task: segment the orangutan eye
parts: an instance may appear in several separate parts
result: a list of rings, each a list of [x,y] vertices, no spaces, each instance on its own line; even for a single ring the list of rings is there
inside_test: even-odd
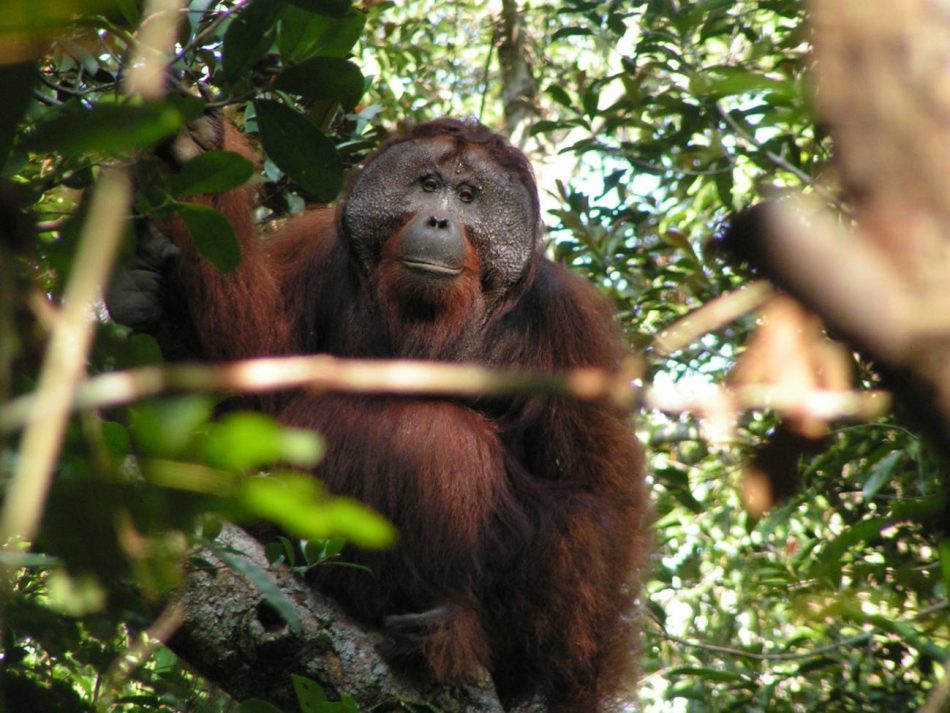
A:
[[[458,198],[464,203],[470,203],[475,200],[477,193],[477,189],[468,185],[463,185],[458,190]]]
[[[424,191],[429,192],[434,192],[439,189],[440,183],[437,177],[433,175],[426,175],[421,180],[421,185]]]

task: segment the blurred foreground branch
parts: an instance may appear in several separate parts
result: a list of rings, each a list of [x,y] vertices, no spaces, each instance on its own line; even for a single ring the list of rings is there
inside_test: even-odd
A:
[[[54,326],[41,370],[36,391],[20,414],[19,423],[26,426],[19,452],[16,469],[5,498],[0,523],[0,542],[9,543],[13,538],[32,539],[38,526],[76,390],[84,374],[87,354],[92,341],[95,322],[90,318],[95,300],[100,297],[100,286],[106,282],[121,238],[131,197],[131,183],[126,169],[117,167],[104,168],[92,199],[69,280],[63,294],[63,308]]]
[[[773,281],[814,310],[831,329],[878,364],[896,398],[946,456],[950,458],[950,235],[950,136],[950,74],[950,5],[919,0],[896,3],[886,0],[813,0],[810,4],[816,63],[816,104],[835,141],[841,183],[854,208],[856,228],[852,231],[817,207],[797,201],[765,208],[754,222],[739,225],[741,249]]]
[[[391,361],[342,359],[325,355],[265,358],[218,365],[187,364],[163,367],[146,367],[104,374],[89,379],[77,389],[73,407],[78,410],[115,407],[160,394],[175,391],[258,393],[299,388],[354,393],[470,397],[474,398],[516,394],[542,394],[609,403],[622,408],[642,407],[666,412],[703,414],[720,410],[726,401],[732,410],[767,409],[803,411],[823,420],[846,418],[870,419],[885,414],[890,400],[884,392],[816,389],[809,391],[785,388],[781,385],[755,384],[733,388],[712,386],[699,392],[671,387],[643,386],[639,378],[641,370],[635,362],[618,372],[587,368],[551,374],[422,361],[396,360]],[[0,432],[12,431],[22,426],[37,407],[37,395],[29,394],[0,407]]]
[[[698,309],[678,320],[655,336],[652,354],[658,358],[666,357],[688,346],[707,334],[722,328],[744,315],[761,307],[773,292],[771,287],[766,281],[755,281],[740,289],[725,293],[706,303]]]
[[[895,4],[880,0],[850,0],[838,3],[816,3],[814,23],[821,114],[829,121],[839,149],[842,179],[857,208],[859,230],[848,241],[868,269],[874,260],[883,271],[865,273],[865,281],[878,290],[873,300],[863,305],[864,310],[879,317],[886,312],[893,319],[880,325],[874,336],[864,333],[864,339],[885,364],[924,380],[936,393],[944,434],[950,434],[950,371],[946,369],[950,330],[950,169],[945,159],[950,151],[950,75],[950,6],[919,0]]]

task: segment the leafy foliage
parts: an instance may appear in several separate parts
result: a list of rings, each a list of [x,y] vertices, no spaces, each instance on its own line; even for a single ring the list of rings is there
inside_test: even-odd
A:
[[[180,582],[190,543],[210,544],[219,520],[256,521],[270,519],[293,537],[327,541],[323,561],[336,556],[344,540],[368,547],[387,546],[393,539],[392,527],[360,504],[327,496],[314,480],[285,469],[310,467],[321,458],[322,446],[313,434],[285,428],[259,414],[237,412],[216,420],[216,402],[204,396],[185,396],[145,401],[106,413],[84,413],[71,424],[34,549],[44,556],[6,549],[5,566],[18,572],[3,614],[3,703],[18,710],[225,710],[234,706],[211,692],[163,649],[130,678],[120,663],[123,653],[140,645],[159,604]],[[27,60],[3,69],[12,91],[0,121],[0,148],[12,148],[3,175],[20,185],[12,201],[21,201],[42,222],[35,240],[29,228],[3,242],[1,282],[43,292],[57,299],[66,283],[85,207],[81,190],[94,183],[102,162],[170,152],[168,141],[210,106],[241,105],[248,130],[258,131],[268,157],[265,190],[277,215],[302,204],[300,194],[330,202],[342,185],[343,161],[334,145],[348,141],[353,121],[339,120],[328,138],[322,117],[335,117],[340,106],[352,109],[364,86],[357,65],[343,60],[362,30],[364,16],[344,3],[302,3],[302,7],[260,1],[235,13],[231,3],[199,4],[179,28],[180,55],[172,69],[174,87],[213,76],[218,93],[214,102],[174,88],[167,99],[147,100],[122,94],[120,71],[136,47],[129,33],[141,19],[135,4],[118,4],[109,15],[87,14],[81,23],[65,31],[44,15],[32,29],[45,39],[48,27],[58,35],[36,66]],[[235,269],[241,258],[231,227],[214,208],[188,200],[193,196],[243,185],[257,170],[238,155],[217,150],[195,156],[169,177],[161,161],[139,161],[135,209],[140,217],[180,216],[195,237],[198,249],[224,271]],[[29,321],[25,302],[5,289],[2,302],[3,401],[31,390],[41,334],[18,332]],[[155,363],[160,358],[154,342],[111,323],[99,325],[90,371],[94,373]],[[221,557],[261,587],[266,598],[292,625],[295,614],[278,591],[265,591],[269,579],[223,552]],[[17,466],[16,440],[1,441],[4,485]],[[319,91],[301,80],[302,71]],[[281,90],[270,87],[275,75]]]
[[[479,2],[363,3],[309,0],[193,1],[180,25],[167,99],[131,98],[122,87],[142,9],[136,2],[56,2],[30,15],[31,2],[14,0],[0,25],[0,82],[7,92],[0,110],[0,217],[0,404],[32,391],[52,305],[61,299],[87,208],[85,196],[104,162],[137,160],[136,216],[181,216],[199,239],[199,249],[223,270],[239,265],[237,242],[219,213],[188,198],[245,182],[257,169],[233,153],[213,152],[188,161],[172,178],[150,156],[207,107],[221,108],[264,148],[261,221],[278,220],[310,200],[333,201],[348,169],[399,124],[454,113],[500,124],[497,25]],[[760,519],[744,511],[741,496],[743,464],[778,430],[778,420],[767,412],[739,417],[727,442],[715,439],[694,417],[645,414],[639,426],[651,446],[658,553],[644,600],[644,710],[683,711],[907,710],[920,708],[950,656],[950,545],[936,505],[945,495],[945,467],[919,437],[896,420],[835,426],[795,471],[800,489]],[[670,356],[652,358],[652,336],[698,306],[749,281],[743,269],[725,261],[714,238],[727,214],[757,200],[797,188],[828,197],[821,184],[831,147],[811,116],[806,77],[808,41],[803,6],[798,0],[675,2],[671,0],[562,0],[525,9],[534,71],[542,89],[526,150],[537,160],[554,255],[604,288],[617,303],[632,344],[647,353],[651,383],[703,389],[726,380],[757,320],[744,316]],[[337,561],[343,540],[378,546],[392,537],[387,525],[354,503],[328,498],[315,482],[282,469],[309,467],[320,456],[320,441],[245,411],[216,419],[213,399],[186,395],[76,416],[70,423],[40,533],[31,547],[3,551],[12,596],[3,598],[0,680],[10,710],[217,711],[238,710],[162,648],[132,672],[117,663],[141,642],[159,601],[179,583],[191,542],[207,542],[221,519],[271,519],[305,545],[300,549],[286,537],[270,546],[271,559],[301,570]],[[88,371],[100,373],[157,362],[156,344],[101,319]],[[294,682],[302,710],[348,710],[302,680]],[[0,435],[0,489],[9,487],[20,444],[7,433]],[[876,384],[874,371],[855,357],[855,383]],[[263,710],[261,702],[245,702],[239,710]],[[278,592],[268,598],[282,612]]]

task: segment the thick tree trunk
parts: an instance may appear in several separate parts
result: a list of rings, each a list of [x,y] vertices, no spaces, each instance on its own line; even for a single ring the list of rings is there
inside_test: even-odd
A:
[[[530,56],[527,33],[523,16],[517,0],[503,0],[500,28],[501,35],[498,48],[500,75],[506,134],[512,143],[523,148],[530,124],[537,115],[536,101],[538,88]]]

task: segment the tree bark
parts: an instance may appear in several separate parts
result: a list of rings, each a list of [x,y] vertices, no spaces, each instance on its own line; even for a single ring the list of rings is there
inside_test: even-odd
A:
[[[523,16],[517,0],[502,0],[501,33],[498,49],[501,86],[506,135],[513,144],[523,148],[531,122],[537,114],[536,100],[538,88],[528,46],[528,37]]]
[[[242,529],[227,525],[216,540],[217,548],[200,550],[195,559],[203,564],[192,569],[180,599],[186,611],[183,624],[169,642],[169,646],[194,668],[240,701],[251,697],[266,700],[289,712],[299,710],[290,674],[302,675],[319,683],[332,700],[345,693],[351,695],[363,710],[382,711],[406,710],[403,702],[427,703],[446,713],[503,713],[491,682],[452,687],[417,679],[393,669],[378,652],[385,642],[383,634],[366,630],[351,619],[334,602],[312,590],[306,583],[284,568],[270,568],[261,544]],[[295,631],[266,600],[261,591],[261,582],[252,582],[238,570],[253,569],[287,597],[302,624]],[[234,558],[231,567],[223,560]]]

